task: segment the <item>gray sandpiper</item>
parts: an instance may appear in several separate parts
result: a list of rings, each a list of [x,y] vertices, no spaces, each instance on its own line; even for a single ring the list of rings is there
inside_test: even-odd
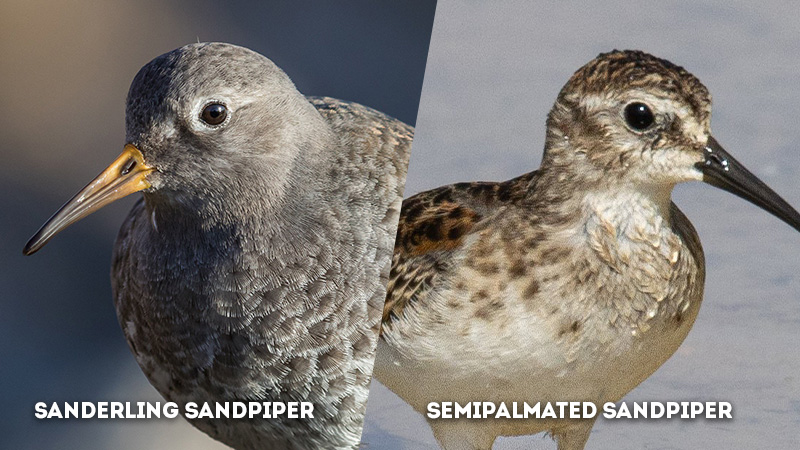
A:
[[[418,194],[403,202],[374,376],[423,415],[429,402],[558,402],[563,401],[616,402],[648,377],[676,351],[695,322],[702,299],[705,273],[702,246],[690,222],[670,199],[676,183],[701,180],[749,200],[800,231],[800,214],[728,154],[710,134],[711,98],[705,86],[683,68],[639,51],[615,51],[603,54],[579,69],[562,89],[548,117],[544,158],[538,170],[504,182],[457,183]],[[583,449],[595,420],[532,420],[450,419],[429,421],[438,442],[446,449],[489,449],[497,437],[550,432],[561,450]]]
[[[370,108],[329,98],[308,98],[300,94],[286,74],[268,59],[243,47],[220,43],[198,43],[176,49],[153,60],[140,70],[130,87],[126,112],[126,146],[121,156],[58,211],[26,245],[25,254],[34,253],[59,231],[112,201],[139,190],[143,192],[121,228],[113,253],[112,282],[118,319],[136,359],[153,386],[167,399],[174,402],[255,401],[313,402],[313,419],[198,419],[190,422],[212,437],[238,449],[287,449],[354,448],[359,442],[413,131],[411,127]]]

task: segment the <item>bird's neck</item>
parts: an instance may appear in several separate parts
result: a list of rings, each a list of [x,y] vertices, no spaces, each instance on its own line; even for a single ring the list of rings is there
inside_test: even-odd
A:
[[[550,124],[546,141],[546,147],[539,175],[529,194],[539,209],[548,210],[539,212],[552,214],[556,220],[566,221],[571,220],[580,225],[600,216],[620,230],[642,217],[658,217],[666,223],[670,223],[671,205],[671,195],[675,184],[638,179],[627,174],[623,165],[612,165],[606,168],[598,166],[586,156],[589,152],[581,149],[580,144],[574,142],[557,126]]]
[[[545,168],[530,192],[531,200],[536,211],[537,220],[570,229],[584,230],[598,223],[617,237],[623,237],[649,223],[668,227],[671,222],[671,194],[675,184],[609,182],[602,178],[596,179],[562,170],[549,171]]]
[[[212,186],[201,186],[197,191],[161,192],[144,195],[153,233],[165,235],[173,234],[180,240],[208,240],[221,239],[233,242],[248,242],[254,245],[268,242],[272,237],[281,236],[301,239],[304,232],[310,232],[316,222],[314,218],[313,195],[320,188],[299,180],[310,178],[291,172],[279,181],[269,182],[265,171],[253,166],[252,171],[239,171],[230,183],[217,183]]]
[[[649,187],[645,190],[638,186],[636,188],[586,193],[583,197],[580,206],[580,214],[579,225],[588,232],[594,227],[599,231],[617,239],[640,240],[647,234],[647,241],[660,240],[664,231],[669,229],[671,221],[671,206],[670,190],[666,191],[662,188]]]

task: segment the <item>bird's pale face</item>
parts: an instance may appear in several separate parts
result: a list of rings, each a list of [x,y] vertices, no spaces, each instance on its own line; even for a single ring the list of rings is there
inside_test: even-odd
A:
[[[608,182],[624,184],[673,186],[679,182],[703,180],[703,174],[696,166],[705,160],[704,149],[710,135],[709,121],[698,118],[689,105],[680,98],[665,92],[638,88],[627,91],[584,95],[576,99],[575,106],[579,111],[573,116],[582,123],[572,128],[569,137],[577,163],[586,171],[596,171],[595,176]]]
[[[697,78],[674,64],[637,51],[615,51],[600,56],[577,71],[560,93],[548,119],[548,146],[543,166],[569,167],[576,183],[591,183],[612,192],[616,189],[637,189],[668,197],[675,184],[687,181],[703,181],[748,200],[800,230],[800,214],[723,149],[710,133],[711,98],[706,88]]]

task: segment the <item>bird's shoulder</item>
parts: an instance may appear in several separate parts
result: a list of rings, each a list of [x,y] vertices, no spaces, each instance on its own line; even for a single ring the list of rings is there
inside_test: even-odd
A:
[[[356,103],[343,101],[328,97],[307,97],[309,101],[326,121],[336,135],[338,146],[329,154],[328,167],[330,178],[337,181],[331,182],[331,187],[342,195],[358,197],[362,201],[369,199],[385,203],[395,211],[394,220],[400,205],[409,161],[414,129],[406,124],[376,110]],[[391,234],[394,235],[393,224]],[[358,184],[352,181],[359,180]]]
[[[462,248],[468,236],[479,231],[492,222],[494,217],[507,207],[516,205],[525,198],[537,176],[537,172],[532,172],[504,182],[473,182],[448,185],[414,195],[403,202],[400,216],[387,296],[382,319],[385,324],[402,317],[405,307],[414,302],[424,303],[424,297],[441,276],[449,271],[454,254]]]

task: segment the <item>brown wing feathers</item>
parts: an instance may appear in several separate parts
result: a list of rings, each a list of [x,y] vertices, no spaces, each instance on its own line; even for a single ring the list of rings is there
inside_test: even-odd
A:
[[[383,313],[383,322],[387,323],[401,316],[405,307],[411,302],[420,299],[425,291],[435,282],[437,277],[447,270],[448,253],[457,250],[462,244],[464,239],[486,215],[497,209],[498,204],[514,202],[523,199],[536,173],[532,172],[515,179],[500,183],[484,182],[454,184],[423,192],[409,198],[403,202],[399,223],[386,301]]]

